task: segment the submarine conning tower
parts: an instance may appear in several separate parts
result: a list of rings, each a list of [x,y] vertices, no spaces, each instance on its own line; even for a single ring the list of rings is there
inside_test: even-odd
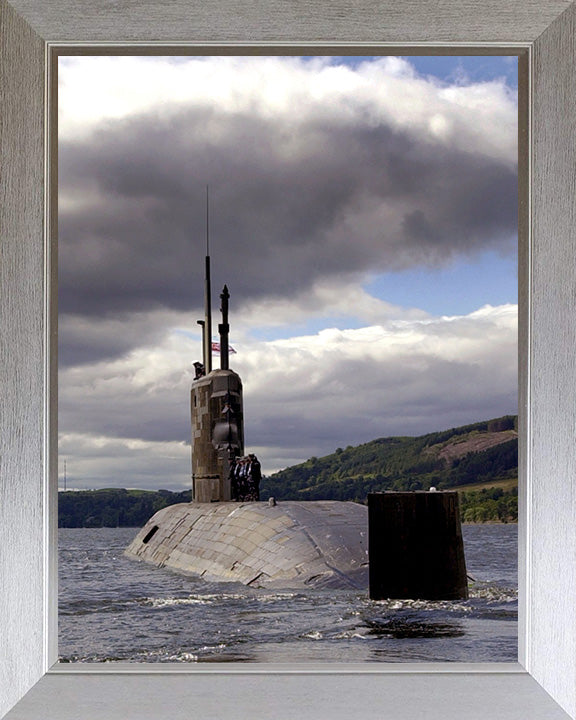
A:
[[[203,365],[197,368],[197,376],[191,386],[192,500],[198,504],[231,500],[230,468],[234,458],[244,454],[243,406],[242,383],[238,374],[229,368],[229,345],[228,302],[230,295],[226,284],[220,296],[222,320],[218,327],[220,338],[220,368],[212,370],[212,363],[210,279],[210,258],[206,256],[205,294],[205,320],[199,322],[203,329]]]
[[[238,374],[231,370],[217,369],[193,382],[191,393],[193,501],[199,502],[231,501],[231,488],[229,475],[232,458],[244,454],[242,398],[242,383]]]

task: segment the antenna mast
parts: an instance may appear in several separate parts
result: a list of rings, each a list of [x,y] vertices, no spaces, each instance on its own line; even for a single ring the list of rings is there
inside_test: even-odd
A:
[[[212,332],[211,309],[211,291],[210,268],[209,239],[209,187],[207,184],[206,189],[206,246],[205,269],[205,317],[203,329],[203,334],[204,346],[203,350],[205,371],[207,375],[212,369]]]

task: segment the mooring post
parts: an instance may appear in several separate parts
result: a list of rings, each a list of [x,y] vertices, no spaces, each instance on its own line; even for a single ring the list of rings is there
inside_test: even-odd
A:
[[[369,576],[370,598],[375,600],[390,599],[417,599],[440,600],[468,599],[467,578],[457,492],[418,492],[388,492],[368,494]]]

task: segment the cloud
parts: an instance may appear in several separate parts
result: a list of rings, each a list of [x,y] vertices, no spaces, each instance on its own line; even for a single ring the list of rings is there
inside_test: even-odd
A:
[[[117,439],[78,433],[64,433],[59,437],[59,452],[61,457],[67,458],[67,489],[92,489],[106,487],[155,489],[184,489],[190,487],[190,448],[181,443],[173,442],[147,442],[137,439]]]
[[[259,414],[250,420],[254,425],[254,442],[261,444],[264,437],[273,445],[275,437],[284,440],[277,447],[297,449],[305,444],[315,456],[332,452],[337,445],[356,444],[383,436],[421,433],[516,411],[517,347],[516,306],[486,307],[467,316],[396,322],[352,330],[326,329],[313,336],[274,341],[238,360],[247,394],[247,406],[258,408]]]
[[[238,304],[265,298],[289,298],[310,289],[317,281],[344,278],[345,282],[365,272],[449,264],[453,259],[493,248],[513,253],[516,230],[517,198],[516,149],[516,100],[501,82],[451,87],[415,75],[403,60],[384,58],[352,68],[322,60],[307,62],[294,58],[206,58],[176,64],[160,59],[143,63],[134,58],[69,59],[63,75],[60,153],[60,312],[91,316],[163,309],[182,310],[201,305],[205,226],[204,185],[210,184],[215,285],[231,283]],[[91,86],[100,106],[82,107],[80,79]]]
[[[191,337],[200,337],[200,332],[194,323],[194,318],[200,315],[200,310],[194,314],[187,314],[161,309],[148,312],[130,312],[99,316],[86,316],[79,313],[62,313],[59,318],[59,354],[58,361],[61,368],[71,366],[95,363],[102,360],[120,357],[139,347],[148,347],[161,339],[172,329],[184,326]]]
[[[325,329],[315,334],[266,342],[246,341],[237,344],[238,354],[233,356],[233,367],[244,380],[246,447],[259,454],[268,473],[290,462],[299,462],[311,456],[329,454],[338,446],[352,445],[390,435],[417,434],[516,411],[517,335],[516,306],[508,305],[495,308],[488,306],[466,316],[395,320],[354,330]],[[189,458],[181,448],[190,441],[189,392],[193,376],[189,357],[198,342],[177,331],[166,335],[160,344],[133,352],[119,360],[64,370],[61,375],[60,413],[65,438],[72,428],[104,449],[106,458],[113,448],[122,448],[122,466],[129,447],[137,469],[149,454],[151,467],[156,467],[167,446],[180,449],[160,474],[152,474],[149,482],[178,488],[189,477]],[[62,454],[81,452],[70,443],[63,443]]]

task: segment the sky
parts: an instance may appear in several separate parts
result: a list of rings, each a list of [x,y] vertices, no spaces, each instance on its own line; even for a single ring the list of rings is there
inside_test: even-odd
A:
[[[190,488],[190,387],[194,377],[193,362],[202,359],[203,276],[206,247],[206,185],[210,186],[210,237],[214,332],[219,321],[219,294],[225,282],[230,290],[231,366],[244,381],[245,451],[257,453],[266,474],[340,448],[392,435],[418,435],[517,412],[517,62],[515,57],[194,57],[81,56],[59,58],[59,475],[62,487],[65,462],[68,488],[120,487],[179,490]]]

